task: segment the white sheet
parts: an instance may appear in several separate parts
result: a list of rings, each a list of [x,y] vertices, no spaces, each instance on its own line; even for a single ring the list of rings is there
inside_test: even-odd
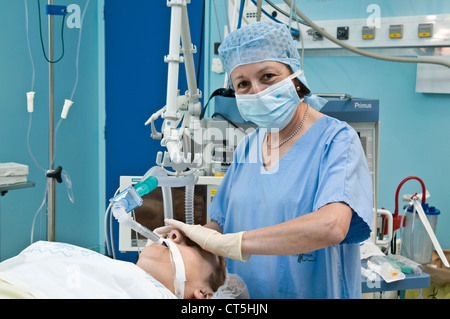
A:
[[[69,244],[40,241],[29,246],[17,256],[0,263],[0,280],[8,283],[39,298],[131,298],[174,299],[176,296],[155,279],[133,263],[111,259],[96,252]]]

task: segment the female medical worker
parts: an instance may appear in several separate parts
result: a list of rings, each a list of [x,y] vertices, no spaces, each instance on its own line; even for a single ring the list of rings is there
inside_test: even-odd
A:
[[[361,281],[359,243],[369,237],[373,211],[371,178],[361,144],[356,132],[347,124],[318,112],[323,104],[318,96],[299,94],[303,84],[308,92],[306,80],[300,67],[300,58],[295,44],[286,26],[271,22],[256,22],[243,27],[231,33],[220,46],[219,53],[236,93],[237,106],[243,118],[257,124],[259,128],[244,138],[235,151],[234,160],[215,195],[209,210],[212,221],[204,227],[188,225],[172,220],[165,221],[171,227],[179,228],[189,237],[211,252],[230,258],[227,262],[228,272],[239,274],[247,285],[252,298],[359,298],[361,294]]]

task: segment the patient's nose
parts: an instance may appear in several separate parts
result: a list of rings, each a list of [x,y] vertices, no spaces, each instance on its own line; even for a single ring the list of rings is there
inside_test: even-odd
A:
[[[173,230],[171,230],[168,237],[169,237],[169,239],[175,243],[180,244],[185,244],[186,242],[186,238],[179,230],[175,229]]]

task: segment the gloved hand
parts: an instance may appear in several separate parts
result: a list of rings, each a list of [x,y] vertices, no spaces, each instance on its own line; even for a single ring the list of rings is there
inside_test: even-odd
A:
[[[200,245],[200,247],[217,255],[229,258],[243,261],[247,261],[251,255],[242,255],[241,248],[242,237],[244,232],[226,234],[224,235],[214,230],[198,225],[189,225],[179,221],[171,219],[165,219],[165,222],[168,226],[161,227],[154,230],[155,233],[160,234],[168,233],[171,230],[175,228],[181,231],[193,241]]]

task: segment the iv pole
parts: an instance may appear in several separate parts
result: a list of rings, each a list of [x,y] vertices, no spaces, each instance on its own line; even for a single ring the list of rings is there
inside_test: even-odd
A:
[[[49,62],[49,171],[53,171],[54,167],[53,161],[54,153],[54,63]],[[47,177],[47,180],[49,189],[48,193],[47,216],[48,220],[47,231],[47,237],[48,241],[54,242],[56,238],[55,236],[56,230],[56,213],[55,209],[56,201],[56,183],[55,178]],[[49,61],[54,61],[54,18],[52,14],[48,14],[48,33],[49,55]],[[48,0],[48,5],[53,5],[53,0]]]

